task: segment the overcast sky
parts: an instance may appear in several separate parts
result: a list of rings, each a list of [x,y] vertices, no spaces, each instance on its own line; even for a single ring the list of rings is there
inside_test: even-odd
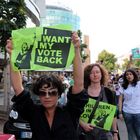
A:
[[[122,55],[127,53],[131,53],[131,49],[133,48],[140,47],[140,0],[84,0],[58,0],[62,3],[69,6],[70,7],[80,16],[81,20],[81,31],[85,34],[89,35],[90,44],[89,46],[91,50],[91,62],[95,62],[99,53],[104,49],[111,53],[115,54],[117,58],[118,57]]]

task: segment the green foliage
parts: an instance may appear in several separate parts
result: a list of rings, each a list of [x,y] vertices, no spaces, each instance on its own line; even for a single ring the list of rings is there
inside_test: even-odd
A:
[[[125,70],[128,66],[130,62],[131,61],[127,58],[123,59],[122,69]]]
[[[107,50],[103,50],[98,56],[98,62],[100,62],[105,66],[108,71],[114,71],[116,67],[116,64],[115,63],[117,62],[117,58],[115,58],[115,55],[106,51]]]
[[[26,23],[26,13],[24,0],[0,0],[0,46],[1,50],[3,50],[4,51],[6,43],[6,41],[10,36],[11,38],[11,32],[12,30],[21,28],[25,27]]]
[[[77,32],[79,37],[80,37],[81,41],[81,47],[80,45],[81,49],[81,54],[82,62],[86,62],[84,61],[89,57],[88,54],[85,53],[85,48],[87,48],[87,45],[83,43],[82,42],[82,33],[79,29]]]
[[[136,67],[140,67],[140,59],[136,59],[138,60],[133,60],[133,62]]]

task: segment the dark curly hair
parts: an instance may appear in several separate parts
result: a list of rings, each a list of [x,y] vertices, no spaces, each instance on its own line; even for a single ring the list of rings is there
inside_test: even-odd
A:
[[[58,76],[59,75],[53,74],[46,74],[48,75],[43,75],[38,78],[35,83],[34,82],[33,89],[32,90],[34,94],[38,95],[40,87],[41,89],[43,85],[47,84],[49,88],[50,87],[53,86],[51,87],[59,89],[58,90],[58,95],[61,96],[61,95],[64,90],[62,82]]]
[[[86,90],[91,83],[90,77],[90,73],[91,73],[93,67],[97,66],[100,70],[101,72],[101,79],[100,84],[102,85],[106,85],[108,80],[108,73],[106,69],[101,65],[97,63],[93,64],[91,64],[85,67],[84,72],[84,86]]]
[[[127,69],[123,75],[123,81],[122,86],[124,89],[128,89],[127,88],[129,84],[129,82],[126,77],[127,72],[131,72],[133,74],[134,78],[131,84],[132,86],[136,86],[138,81],[138,76],[135,70],[133,69]]]

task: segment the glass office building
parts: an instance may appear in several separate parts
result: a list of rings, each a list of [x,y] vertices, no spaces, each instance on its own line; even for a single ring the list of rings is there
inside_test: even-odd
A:
[[[46,15],[45,19],[42,20],[41,23],[42,26],[50,26],[60,24],[67,24],[72,26],[73,30],[76,30],[80,29],[80,17],[78,15],[74,14],[72,10],[63,6],[47,5],[46,8]]]
[[[40,24],[40,11],[38,7],[33,0],[25,0],[27,15],[28,18],[27,19],[26,26],[29,27],[39,26]]]

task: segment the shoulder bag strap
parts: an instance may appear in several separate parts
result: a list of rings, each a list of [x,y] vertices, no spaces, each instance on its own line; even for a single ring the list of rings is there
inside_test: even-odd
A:
[[[99,102],[101,99],[105,91],[104,92],[104,87],[102,85],[101,89],[100,94],[97,100],[96,101],[96,102],[91,113],[89,117],[88,123],[91,123],[92,120],[96,110],[99,104]]]

